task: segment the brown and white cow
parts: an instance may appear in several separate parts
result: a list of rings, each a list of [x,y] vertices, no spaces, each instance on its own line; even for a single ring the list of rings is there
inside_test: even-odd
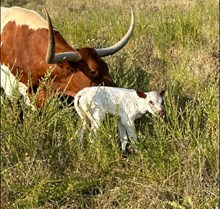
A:
[[[46,20],[34,11],[18,7],[13,7],[9,8],[1,7],[1,66],[1,87],[5,90],[6,94],[10,96],[12,89],[16,80],[15,76],[19,76],[20,80],[19,81],[18,88],[21,94],[26,97],[26,103],[29,103],[27,95],[37,91],[42,79],[45,75],[48,69],[53,69],[51,75],[52,83],[50,83],[52,91],[61,93],[68,96],[74,97],[77,92],[87,86],[96,86],[102,84],[109,86],[114,86],[115,84],[109,74],[109,70],[107,65],[101,57],[111,55],[123,48],[131,37],[134,27],[134,16],[131,8],[131,24],[126,34],[119,42],[112,46],[105,48],[97,49],[88,47],[77,49],[73,48],[52,25],[50,17],[46,9],[45,8],[47,19]],[[46,88],[43,88],[40,93],[37,104],[38,108],[43,105],[46,95]],[[31,83],[31,89],[28,85],[30,77]]]

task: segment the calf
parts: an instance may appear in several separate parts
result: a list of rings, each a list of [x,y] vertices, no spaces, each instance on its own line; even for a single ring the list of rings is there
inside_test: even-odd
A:
[[[120,88],[112,87],[98,86],[96,87],[89,87],[85,88],[77,93],[74,102],[75,108],[80,117],[83,121],[83,126],[80,132],[80,144],[82,141],[83,135],[87,124],[90,125],[93,131],[96,131],[107,113],[112,115],[117,114],[119,118],[118,122],[118,126],[120,135],[120,139],[122,151],[125,152],[127,143],[129,138],[132,144],[137,143],[137,137],[135,131],[134,121],[147,111],[154,115],[158,115],[162,117],[166,114],[162,106],[162,98],[165,92],[165,91],[158,93],[157,91],[145,92],[138,91],[131,89]]]

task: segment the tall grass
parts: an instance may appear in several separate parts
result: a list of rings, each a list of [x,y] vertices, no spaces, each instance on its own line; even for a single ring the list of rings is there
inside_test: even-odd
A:
[[[1,105],[1,204],[2,208],[140,208],[170,208],[174,209],[193,208],[218,208],[219,180],[218,161],[219,118],[218,63],[218,12],[217,1],[209,1],[205,2],[197,1],[157,1],[149,3],[140,0],[132,2],[136,19],[135,31],[131,39],[124,49],[115,55],[104,59],[109,65],[111,75],[118,86],[143,90],[158,90],[166,89],[164,104],[167,114],[164,121],[147,114],[135,122],[139,141],[137,155],[122,156],[117,144],[119,138],[117,128],[117,117],[108,117],[100,128],[97,135],[93,137],[96,143],[92,144],[88,129],[84,138],[84,146],[79,147],[77,131],[81,128],[81,123],[73,107],[60,102],[59,96],[47,100],[46,104],[40,112],[32,110],[21,102],[21,107],[25,115],[23,123],[19,120],[20,108],[17,104],[19,97],[16,88],[11,102],[4,96]],[[87,45],[98,47],[113,45],[125,32],[129,24],[129,3],[122,1],[64,1],[60,2],[47,0],[45,3],[49,10],[53,19],[53,23],[70,43],[79,47]],[[42,12],[40,5],[31,1],[19,2],[19,4]],[[3,1],[6,6],[11,1]]]

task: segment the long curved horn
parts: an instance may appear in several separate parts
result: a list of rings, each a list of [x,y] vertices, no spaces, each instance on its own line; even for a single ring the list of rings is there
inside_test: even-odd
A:
[[[44,6],[44,8],[48,22],[48,34],[49,32],[48,39],[48,46],[46,56],[46,62],[50,64],[58,63],[66,61],[78,62],[81,58],[79,54],[76,52],[71,52],[55,53],[55,39],[53,27],[51,19],[46,8]]]
[[[134,14],[132,8],[131,9],[131,23],[129,28],[127,32],[121,40],[112,46],[106,48],[96,49],[96,51],[100,57],[102,57],[114,54],[115,53],[120,50],[126,45],[130,38],[132,34],[134,27]]]

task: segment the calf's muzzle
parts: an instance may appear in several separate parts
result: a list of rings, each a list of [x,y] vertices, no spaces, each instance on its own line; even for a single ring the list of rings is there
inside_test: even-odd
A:
[[[164,118],[166,114],[166,111],[163,109],[158,112],[158,113],[161,118]]]

